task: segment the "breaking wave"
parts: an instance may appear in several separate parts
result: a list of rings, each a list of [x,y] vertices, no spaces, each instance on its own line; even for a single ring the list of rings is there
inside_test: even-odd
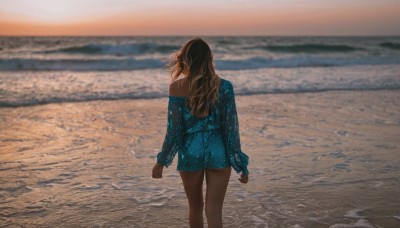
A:
[[[163,68],[165,64],[161,59],[152,58],[142,59],[131,58],[117,59],[31,59],[24,59],[20,58],[10,59],[0,59],[0,71],[118,71],[146,69],[152,69]],[[359,59],[321,58],[313,56],[303,56],[299,55],[285,58],[269,58],[257,57],[235,60],[215,60],[217,70],[242,70],[249,69],[272,68],[285,68],[308,67],[335,67],[357,65],[381,65],[400,64],[400,59],[390,58],[382,58],[378,59],[368,58]]]
[[[123,56],[140,54],[153,53],[169,53],[179,49],[179,46],[169,45],[164,45],[152,43],[133,43],[131,44],[121,44],[117,45],[109,44],[89,44],[81,46],[75,46],[37,52],[35,53],[49,54],[58,53],[73,54],[96,55],[110,55]]]

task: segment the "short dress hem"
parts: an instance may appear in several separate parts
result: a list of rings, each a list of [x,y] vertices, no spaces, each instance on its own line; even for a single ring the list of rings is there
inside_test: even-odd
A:
[[[190,172],[194,172],[203,170],[208,169],[222,169],[232,167],[230,164],[229,166],[219,167],[208,167],[197,169],[182,169],[178,168],[175,170],[179,171]]]

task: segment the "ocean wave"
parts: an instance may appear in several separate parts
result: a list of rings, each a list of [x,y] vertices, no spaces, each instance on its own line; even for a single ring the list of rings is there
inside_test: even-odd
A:
[[[396,59],[390,58],[386,59],[380,58],[381,59],[367,58],[362,59],[334,58],[321,58],[309,56],[293,56],[293,57],[273,59],[274,58],[265,58],[257,57],[241,60],[215,60],[217,69],[224,70],[243,70],[248,69],[271,68],[287,68],[310,67],[335,67],[357,65],[381,65],[400,64],[400,59]]]
[[[310,43],[312,44],[308,44],[286,45],[275,45],[259,46],[249,47],[249,49],[262,49],[273,52],[286,53],[321,53],[342,52],[350,52],[355,51],[364,50],[363,48],[350,46],[348,45],[338,45],[318,44],[314,44]]]
[[[380,43],[380,46],[383,47],[395,50],[400,50],[400,43],[386,42],[382,43]]]
[[[167,98],[169,94],[164,94],[152,91],[154,92],[146,92],[138,93],[140,92],[130,93],[104,93],[82,94],[74,93],[74,96],[59,97],[57,96],[27,99],[8,101],[4,100],[0,101],[0,107],[17,107],[39,105],[54,103],[75,102],[80,102],[100,100],[110,100],[133,99],[144,99]],[[276,88],[272,88],[261,90],[254,90],[250,91],[244,88],[243,89],[237,88],[235,94],[247,96],[249,95],[272,94],[297,93],[309,93],[333,91],[354,91],[377,90],[400,90],[400,83],[392,83],[386,84],[384,83],[379,85],[373,85],[358,87],[351,86],[335,87],[310,87]]]
[[[79,59],[55,59],[51,60],[41,59],[0,59],[0,70],[5,71],[75,71],[113,71],[128,70],[149,69],[160,68],[164,66],[161,60],[157,59],[139,59],[130,58],[122,60],[112,59],[81,60]]]
[[[69,54],[92,55],[105,55],[124,56],[157,53],[166,54],[179,50],[180,46],[172,45],[167,45],[152,43],[133,43],[129,44],[91,44],[61,48],[34,52],[40,54]],[[350,52],[362,50],[366,50],[363,48],[346,45],[320,44],[310,43],[310,44],[277,45],[258,45],[250,47],[242,47],[245,49],[261,49],[273,52],[282,53],[325,53]],[[399,44],[395,43],[388,43],[379,44],[383,47],[395,49],[399,49]],[[236,45],[235,41],[231,40],[220,40],[217,44],[224,45]]]
[[[95,55],[112,55],[121,56],[142,54],[151,53],[161,53],[163,54],[172,52],[177,50],[181,47],[172,45],[164,45],[152,43],[135,43],[131,44],[121,44],[117,45],[107,44],[91,44],[80,46],[75,46],[64,48],[62,48],[37,52],[35,53],[46,54],[52,54],[57,53],[72,54]]]
[[[0,107],[18,107],[38,105],[48,104],[53,103],[76,102],[92,101],[99,100],[109,100],[132,99],[145,99],[158,98],[167,97],[167,95],[152,93],[148,94],[126,93],[119,93],[111,94],[113,93],[106,94],[102,93],[84,94],[79,94],[75,93],[74,96],[64,97],[60,97],[56,96],[40,98],[35,98],[13,101],[0,101]]]
[[[128,58],[122,59],[21,59],[18,58],[14,59],[0,59],[0,71],[88,71],[120,71],[146,69],[157,69],[165,66],[162,60],[153,58],[143,59]],[[335,67],[357,65],[381,65],[400,64],[400,59],[390,58],[368,58],[360,59],[338,58],[320,58],[313,56],[298,55],[286,58],[271,58],[255,57],[246,59],[232,60],[215,60],[217,70],[243,70],[250,69],[273,68],[287,68],[310,67]]]

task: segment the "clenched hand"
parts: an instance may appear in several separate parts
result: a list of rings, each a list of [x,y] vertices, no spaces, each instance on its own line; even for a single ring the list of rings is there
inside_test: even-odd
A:
[[[153,168],[152,173],[152,177],[155,178],[162,178],[163,167],[164,166],[158,163],[156,163]]]

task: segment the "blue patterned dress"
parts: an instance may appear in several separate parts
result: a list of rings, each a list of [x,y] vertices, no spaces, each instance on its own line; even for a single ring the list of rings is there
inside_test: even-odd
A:
[[[249,158],[241,149],[239,133],[239,127],[233,87],[230,81],[220,78],[221,80],[219,91],[219,96],[217,101],[215,107],[211,106],[208,117],[200,118],[191,115],[189,106],[187,105],[188,97],[178,96],[169,96],[168,107],[167,130],[161,151],[157,155],[157,162],[166,167],[170,166],[177,152],[178,158],[177,170],[186,171],[196,171],[208,168],[225,168],[231,166],[238,173],[248,175],[249,171],[247,169]]]

